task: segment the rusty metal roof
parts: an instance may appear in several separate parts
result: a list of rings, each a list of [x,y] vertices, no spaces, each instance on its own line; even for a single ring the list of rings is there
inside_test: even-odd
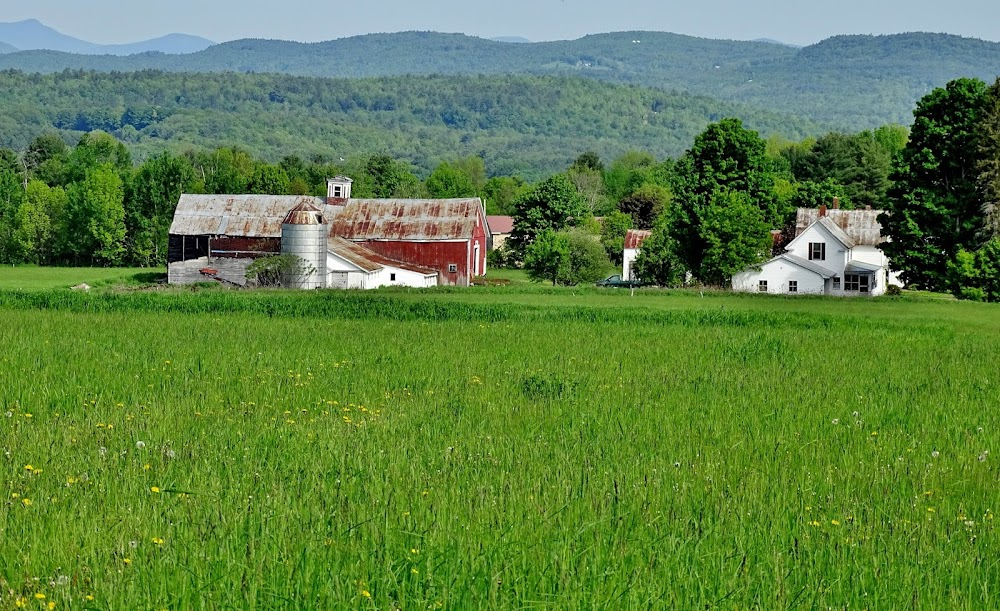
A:
[[[652,232],[648,230],[637,230],[633,229],[627,231],[625,238],[624,249],[636,249],[641,248],[642,243],[650,236]]]
[[[841,230],[857,245],[878,246],[886,240],[881,234],[881,226],[877,218],[884,211],[873,209],[850,210],[838,209],[827,209],[825,218]],[[807,228],[819,219],[820,210],[813,208],[799,208],[796,217],[796,236],[800,235]],[[829,222],[823,224],[829,227]]]
[[[309,207],[320,212],[330,226],[330,235],[355,240],[403,240],[414,241],[463,240],[472,238],[479,216],[484,215],[480,198],[427,200],[382,199],[373,200],[351,199],[343,205],[327,205],[325,198],[306,196],[240,195],[184,195],[180,198],[170,230],[172,235],[224,235],[236,237],[280,237],[282,223],[293,209]]]
[[[478,198],[462,199],[413,200],[399,199],[351,199],[343,206],[325,206],[328,216],[331,208],[339,208],[330,224],[330,235],[343,237],[350,240],[399,240],[426,241],[471,239],[477,222],[477,217],[482,214],[482,201]]]
[[[239,195],[193,195],[183,194],[180,198],[169,233],[175,235],[225,235],[237,237],[280,237],[282,223],[289,211],[303,204],[319,207],[324,204],[324,199],[305,196]]]
[[[295,225],[321,225],[325,224],[324,217],[320,209],[313,205],[305,202],[302,202],[291,209],[282,221],[282,224]]]
[[[488,228],[489,227],[492,234],[508,234],[512,233],[513,227],[513,219],[511,216],[491,215],[486,216]]]
[[[367,272],[373,272],[388,267],[397,268],[427,275],[437,275],[435,270],[399,261],[386,257],[350,240],[335,236],[328,239],[328,250]]]

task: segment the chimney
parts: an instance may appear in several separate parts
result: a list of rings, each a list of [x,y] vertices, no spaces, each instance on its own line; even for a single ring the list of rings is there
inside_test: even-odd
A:
[[[327,179],[327,188],[328,186],[326,201],[327,205],[345,205],[351,196],[351,191],[352,179],[344,176],[335,176],[337,177]]]
[[[839,197],[834,197],[833,200],[833,204],[832,206],[835,210],[839,209],[840,205],[840,201]]]
[[[819,208],[819,217],[821,218],[827,216],[827,208],[826,204],[822,204]]]

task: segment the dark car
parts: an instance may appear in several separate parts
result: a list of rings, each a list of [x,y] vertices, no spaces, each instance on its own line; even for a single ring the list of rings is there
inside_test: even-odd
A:
[[[636,280],[627,280],[622,278],[621,275],[613,275],[603,280],[596,282],[596,286],[603,287],[632,288],[639,287],[642,285],[640,281]]]

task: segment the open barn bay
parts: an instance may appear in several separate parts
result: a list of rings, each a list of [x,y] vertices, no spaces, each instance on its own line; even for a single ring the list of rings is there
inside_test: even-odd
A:
[[[226,293],[1,293],[0,307],[0,609],[56,603],[57,608],[707,608],[981,608],[997,606],[998,423],[1000,328],[994,307],[941,301],[792,299],[644,292],[636,296],[571,290],[523,294],[495,292],[384,293],[375,295]]]

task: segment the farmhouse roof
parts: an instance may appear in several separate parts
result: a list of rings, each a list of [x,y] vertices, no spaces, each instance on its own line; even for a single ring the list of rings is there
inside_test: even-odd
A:
[[[412,264],[399,261],[386,257],[350,240],[335,236],[328,239],[328,250],[366,272],[375,272],[387,267],[402,269],[428,275],[437,274],[434,270]]]
[[[833,271],[806,259],[788,253],[784,253],[773,259],[771,261],[782,259],[801,268],[819,275],[825,279],[834,277],[837,274]]]
[[[886,240],[881,234],[881,225],[878,220],[878,216],[884,211],[875,209],[846,210],[842,209],[828,209],[825,216],[820,217],[820,209],[812,208],[798,208],[796,218],[796,236],[800,235],[807,228],[819,219],[826,219],[825,226],[833,225],[837,227],[857,245],[878,246]]]
[[[482,210],[480,198],[428,200],[376,199],[352,199],[341,205],[328,205],[324,198],[305,196],[245,195],[184,195],[180,197],[169,233],[173,235],[224,235],[234,237],[280,237],[282,223],[294,209],[318,211],[330,226],[330,235],[355,240],[399,240],[418,241],[461,240],[471,238]]]
[[[326,205],[326,210],[337,209],[331,223],[330,235],[343,237],[350,240],[399,240],[422,241],[463,240],[472,237],[478,218],[482,213],[482,201],[478,198],[462,199],[430,199],[426,200],[386,199],[351,199],[343,206]]]
[[[633,230],[635,229],[627,231],[625,238],[624,249],[636,249],[641,248],[642,243],[648,238],[649,238],[652,232],[648,230]]]
[[[511,216],[489,215],[485,218],[492,234],[508,234],[512,233],[513,227],[513,219]]]

